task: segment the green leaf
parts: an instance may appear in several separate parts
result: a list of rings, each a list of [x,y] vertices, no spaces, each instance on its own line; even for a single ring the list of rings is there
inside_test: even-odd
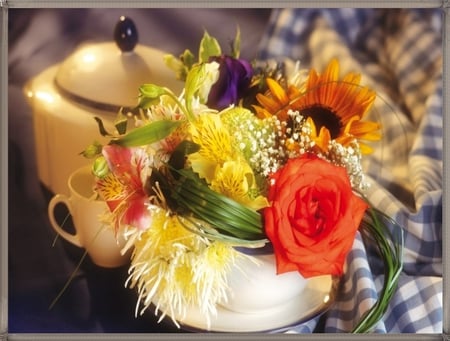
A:
[[[212,37],[205,31],[202,39],[200,43],[199,54],[199,62],[201,63],[208,62],[210,56],[217,56],[221,55],[221,48],[217,40],[213,37]]]
[[[183,186],[184,190],[182,196],[190,200],[208,208],[205,212],[205,215],[211,214],[217,218],[221,217],[224,218],[224,223],[239,229],[245,228],[256,233],[260,233],[262,229],[260,222],[260,215],[256,212],[248,208],[221,194],[211,190],[207,185],[201,185],[191,181],[192,182],[187,182],[188,186]]]
[[[212,210],[209,205],[205,206],[201,205],[198,201],[192,201],[190,197],[182,200],[177,200],[177,203],[181,203],[186,208],[196,217],[214,226],[219,231],[228,235],[244,239],[251,240],[263,238],[263,233],[255,233],[248,230],[245,225],[238,222],[233,215],[229,215],[225,207],[225,211],[219,216],[218,211]],[[232,223],[238,224],[237,226]]]
[[[166,137],[172,133],[177,127],[181,125],[185,121],[159,120],[160,121],[155,121],[145,125],[137,128],[131,131],[125,135],[111,141],[110,143],[128,147],[148,145],[158,141]]]
[[[192,141],[185,140],[180,143],[179,143],[175,149],[172,153],[168,162],[169,167],[177,170],[183,168],[185,164],[185,159],[187,154],[188,155],[197,152],[200,148],[200,146]],[[174,174],[175,177],[178,174]]]
[[[168,68],[174,71],[178,80],[185,82],[188,71],[192,68],[195,63],[195,57],[189,49],[186,49],[178,58],[171,54],[168,54],[163,57],[164,62]]]
[[[191,141],[187,140],[184,140],[176,147],[174,152],[180,152],[184,154],[184,155],[188,155],[196,152],[200,150],[200,146],[197,144]]]
[[[180,55],[180,59],[187,70],[190,70],[193,66],[195,63],[195,57],[193,53],[188,49],[187,49]]]

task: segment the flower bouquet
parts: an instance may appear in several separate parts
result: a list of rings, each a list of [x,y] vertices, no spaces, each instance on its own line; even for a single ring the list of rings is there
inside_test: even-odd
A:
[[[136,313],[142,313],[152,305],[162,318],[168,314],[178,326],[178,317],[184,317],[189,306],[198,308],[208,325],[217,312],[217,307],[230,299],[229,273],[237,268],[246,276],[246,270],[238,266],[240,259],[250,259],[256,270],[259,262],[250,251],[270,247],[275,264],[274,276],[294,272],[306,280],[323,275],[338,277],[343,274],[345,261],[359,228],[376,244],[385,264],[386,280],[378,301],[355,328],[355,332],[369,331],[382,316],[394,290],[401,265],[401,243],[396,243],[387,226],[394,222],[370,205],[363,194],[367,185],[361,163],[363,156],[372,152],[370,143],[382,137],[379,123],[363,120],[377,96],[374,91],[360,84],[360,75],[351,73],[340,79],[338,60],[332,60],[323,72],[301,68],[299,63],[260,64],[239,59],[239,29],[228,54],[224,54],[217,40],[205,33],[201,41],[197,57],[188,49],[179,57],[167,55],[165,62],[185,84],[181,94],[155,84],[143,84],[139,89],[139,100],[133,113],[119,112],[115,123],[116,131],[108,132],[99,118],[99,132],[111,140],[106,146],[95,142],[81,154],[93,159],[92,171],[96,178],[95,191],[109,206],[108,222],[115,232],[128,240],[123,252],[132,249],[127,285],[137,291]]]

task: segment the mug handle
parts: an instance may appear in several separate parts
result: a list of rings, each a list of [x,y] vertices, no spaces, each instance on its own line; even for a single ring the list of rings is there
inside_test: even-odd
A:
[[[54,213],[55,206],[60,203],[65,204],[69,210],[70,214],[72,214],[72,208],[70,200],[66,195],[60,194],[56,194],[50,201],[48,207],[48,215],[51,225],[56,232],[62,237],[69,242],[77,246],[82,248],[83,246],[77,234],[72,234],[67,232],[60,226],[56,220]]]

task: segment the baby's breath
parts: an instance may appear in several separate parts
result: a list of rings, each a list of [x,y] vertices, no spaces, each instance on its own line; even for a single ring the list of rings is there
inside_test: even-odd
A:
[[[305,117],[298,111],[288,110],[288,116],[290,119],[290,124],[285,122],[277,124],[284,128],[279,130],[279,143],[284,145],[286,149],[287,158],[296,158],[303,154],[312,152],[320,158],[327,160],[334,164],[345,168],[349,176],[352,187],[356,189],[363,190],[369,186],[365,181],[361,161],[362,156],[358,141],[355,139],[345,146],[332,139],[329,143],[327,152],[315,147],[315,143],[311,136],[312,130]]]
[[[356,140],[352,141],[349,145],[345,146],[342,145],[333,140],[329,143],[329,150],[327,154],[327,158],[333,163],[339,166],[345,167],[349,176],[352,187],[360,190],[364,190],[368,188],[369,184],[365,180],[364,173],[362,167],[361,160],[362,156],[358,142]]]
[[[263,119],[257,118],[252,112],[247,109],[241,108],[235,108],[225,111],[222,115],[222,119],[227,126],[241,154],[247,161],[255,173],[265,177],[274,172],[280,167],[284,159],[284,150],[278,147],[278,136],[280,128],[280,123],[275,116]]]

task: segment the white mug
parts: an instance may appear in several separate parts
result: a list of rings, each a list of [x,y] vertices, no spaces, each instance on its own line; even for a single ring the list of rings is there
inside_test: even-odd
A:
[[[125,240],[119,234],[117,239],[113,229],[114,228],[101,221],[101,216],[107,212],[108,208],[105,202],[97,199],[93,188],[95,180],[89,165],[75,170],[68,178],[69,195],[63,194],[56,194],[50,201],[48,207],[48,214],[51,225],[59,235],[69,242],[81,248],[85,248],[92,261],[96,264],[100,266],[109,268],[122,266],[128,262],[130,257],[129,253],[122,255],[121,250],[125,244]],[[71,215],[76,232],[72,234],[64,230],[56,220],[54,211],[57,204],[62,204],[66,205]]]

